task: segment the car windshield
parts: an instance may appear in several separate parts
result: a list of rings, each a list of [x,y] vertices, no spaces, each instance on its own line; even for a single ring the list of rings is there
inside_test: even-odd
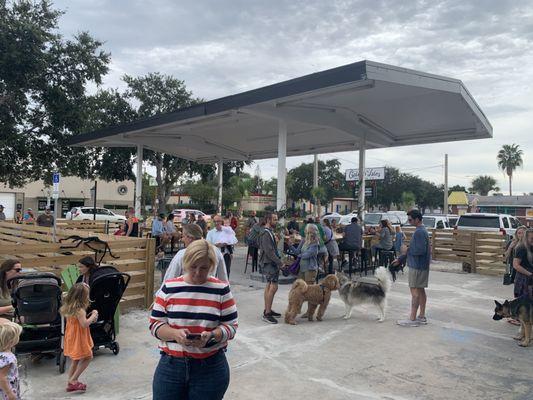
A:
[[[499,219],[497,216],[483,216],[481,215],[477,216],[471,215],[473,216],[466,216],[462,215],[459,219],[456,226],[463,227],[468,227],[491,228],[496,228],[496,229],[500,228]]]
[[[429,227],[434,227],[435,225],[435,218],[433,217],[423,217],[423,221],[422,221],[424,226]]]
[[[381,220],[382,214],[377,213],[374,213],[370,214],[366,214],[364,220],[365,224],[379,225],[377,224],[379,224]]]

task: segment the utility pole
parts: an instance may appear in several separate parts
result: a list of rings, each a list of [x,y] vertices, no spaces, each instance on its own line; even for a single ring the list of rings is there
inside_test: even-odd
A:
[[[448,154],[445,154],[444,171],[444,203],[443,212],[444,214],[448,214]]]
[[[93,199],[93,219],[95,222],[96,218],[96,213],[97,195],[97,182],[95,179],[94,186],[91,190],[93,193],[94,194]]]

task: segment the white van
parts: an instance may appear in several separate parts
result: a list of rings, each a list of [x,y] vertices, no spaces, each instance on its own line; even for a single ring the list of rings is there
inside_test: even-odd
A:
[[[461,230],[470,230],[490,232],[500,232],[504,235],[514,236],[517,228],[522,225],[518,219],[510,215],[504,214],[482,213],[468,213],[460,216],[457,222],[456,229]]]

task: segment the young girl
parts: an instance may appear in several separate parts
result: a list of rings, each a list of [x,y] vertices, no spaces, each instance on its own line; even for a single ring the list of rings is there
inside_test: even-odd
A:
[[[0,398],[3,400],[20,400],[20,389],[17,359],[11,350],[19,341],[19,337],[22,330],[21,326],[10,321],[3,321],[0,325]]]
[[[60,310],[63,316],[67,318],[64,340],[64,355],[70,358],[72,362],[69,370],[67,392],[78,391],[85,391],[88,386],[78,381],[80,376],[88,366],[93,356],[93,342],[90,333],[89,325],[97,321],[98,316],[98,312],[94,309],[87,318],[86,310],[89,305],[89,288],[87,284],[83,283],[76,283],[69,291]]]
[[[404,232],[402,231],[400,226],[396,226],[395,229],[395,233],[394,248],[396,252],[396,254],[398,257],[401,253],[401,248],[406,238]]]

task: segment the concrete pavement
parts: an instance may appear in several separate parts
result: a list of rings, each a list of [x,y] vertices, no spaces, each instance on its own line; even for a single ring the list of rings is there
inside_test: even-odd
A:
[[[511,337],[518,329],[503,321],[492,321],[493,299],[511,298],[513,288],[502,286],[500,278],[435,271],[449,268],[442,264],[435,264],[431,274],[428,295],[428,325],[414,328],[402,328],[395,324],[396,319],[403,318],[408,314],[410,298],[405,275],[393,284],[385,323],[377,323],[377,311],[371,306],[356,307],[349,321],[341,319],[344,307],[337,294],[333,296],[323,322],[302,321],[297,327],[284,324],[269,325],[261,321],[263,284],[244,277],[244,248],[238,248],[232,271],[232,288],[238,303],[240,326],[235,340],[231,342],[227,354],[231,367],[231,384],[225,398],[238,400],[328,399],[334,400],[349,399],[529,399],[533,399],[533,348],[520,348]],[[83,377],[90,389],[81,396],[85,399],[150,399],[152,375],[159,357],[155,340],[149,334],[147,321],[148,312],[138,310],[121,317],[120,353],[117,357],[105,349],[99,352]],[[79,394],[68,395],[65,391],[66,375],[59,375],[53,362],[43,361],[38,365],[22,362],[21,372],[25,399],[63,399],[78,398]],[[275,311],[284,312],[289,287],[281,287],[275,300]]]

